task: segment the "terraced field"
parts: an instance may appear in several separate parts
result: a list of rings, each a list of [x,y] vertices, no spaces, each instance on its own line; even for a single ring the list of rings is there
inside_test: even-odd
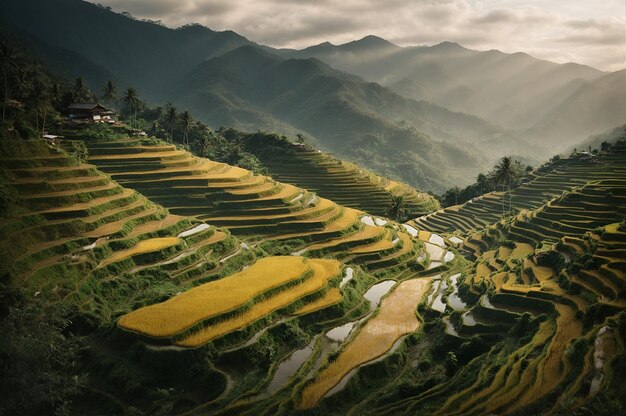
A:
[[[235,251],[239,243],[231,236],[215,228],[191,219],[169,214],[167,210],[149,201],[143,196],[112,181],[93,166],[79,163],[59,149],[42,141],[27,141],[9,145],[3,142],[0,161],[23,209],[20,217],[2,224],[4,247],[5,253],[15,259],[14,270],[34,290],[58,284],[50,276],[78,273],[76,282],[65,282],[66,290],[75,290],[72,284],[80,286],[91,273],[111,280],[124,273],[132,273],[158,267],[179,283],[205,279],[218,275],[220,259]]]
[[[564,237],[547,252],[530,252],[521,243],[513,249],[504,246],[485,252],[478,260],[478,265],[466,278],[474,288],[486,287],[475,306],[466,305],[467,312],[448,334],[466,339],[477,334],[522,333],[519,324],[523,312],[536,317],[538,324],[531,339],[512,349],[494,350],[486,359],[476,381],[448,398],[440,391],[380,409],[380,414],[394,414],[402,407],[401,414],[410,414],[420,408],[421,404],[438,396],[442,399],[439,414],[470,414],[530,412],[539,402],[553,410],[558,408],[558,401],[567,397],[576,397],[580,405],[594,394],[582,381],[605,376],[610,372],[603,364],[596,368],[584,364],[578,351],[574,354],[575,342],[591,342],[607,330],[615,330],[607,322],[626,307],[626,273],[622,267],[621,250],[626,241],[623,225],[615,223],[593,232],[587,232],[580,238]],[[597,309],[595,302],[607,308],[601,317],[589,318]],[[563,268],[563,261],[573,266]],[[448,307],[453,308],[448,295]],[[593,261],[586,259],[591,253]]]
[[[478,336],[491,343],[503,340],[475,363],[481,367],[472,368],[471,364],[463,368],[448,382],[416,396],[392,404],[381,401],[369,414],[416,414],[435,407],[437,414],[520,414],[555,411],[566,401],[574,400],[578,406],[591,400],[611,372],[603,359],[590,366],[592,353],[584,346],[593,344],[606,331],[614,331],[626,305],[626,270],[621,259],[624,236],[626,165],[625,142],[620,142],[611,152],[601,155],[600,163],[591,167],[574,162],[565,162],[563,169],[538,178],[515,193],[528,192],[528,203],[522,211],[502,221],[497,214],[497,204],[492,206],[490,220],[485,210],[475,210],[477,201],[452,209],[462,213],[462,222],[447,211],[411,222],[407,226],[426,228],[440,220],[450,221],[432,228],[466,230],[473,228],[464,224],[474,223],[479,230],[458,241],[475,262],[466,273],[437,279],[427,300],[425,313],[430,316],[443,316],[446,336],[461,343]],[[550,195],[557,195],[546,203],[532,202],[537,186],[547,180],[557,184]],[[567,179],[569,189],[558,188],[566,181],[555,181],[558,174]],[[612,349],[612,354],[623,354],[623,350]],[[511,343],[516,336],[523,340]]]
[[[351,163],[337,159],[327,153],[309,149],[304,145],[292,144],[289,148],[275,147],[271,153],[258,154],[264,165],[274,179],[312,191],[339,204],[364,211],[374,215],[384,216],[389,208],[391,195],[404,197],[407,206],[408,216],[412,218],[426,214],[438,209],[439,205],[436,199],[426,193],[419,192],[405,184],[380,177]]]
[[[89,352],[85,359],[95,359],[93,395],[106,402],[115,396],[116,414],[126,411],[122,401],[156,414],[158,399],[142,402],[137,397],[177,397],[164,407],[171,413],[196,415],[355,414],[371,415],[458,414],[545,414],[591,405],[621,388],[626,324],[626,142],[621,142],[592,165],[568,161],[538,174],[529,185],[512,191],[515,213],[502,219],[502,194],[493,194],[463,206],[402,224],[318,197],[316,193],[235,167],[195,157],[170,145],[135,139],[89,142],[91,164],[84,164],[44,141],[2,142],[0,156],[4,179],[16,193],[18,212],[0,222],[4,259],[12,259],[11,275],[29,295],[72,305],[84,328],[100,328],[88,336]]]
[[[509,211],[516,213],[526,210],[536,210],[554,198],[574,189],[580,188],[592,183],[616,177],[623,178],[626,174],[626,142],[618,142],[608,153],[601,152],[595,162],[584,161],[571,159],[562,159],[547,165],[530,174],[532,180],[509,192],[495,192],[489,193],[461,205],[448,207],[433,213],[420,217],[408,223],[416,228],[441,233],[450,233],[455,232],[463,234],[475,230],[479,230],[500,220],[505,216],[509,216]]]
[[[376,224],[374,219],[355,209],[341,206],[310,191],[238,168],[196,157],[171,145],[147,145],[138,140],[129,139],[113,142],[88,142],[90,153],[89,160],[121,184],[133,188],[166,207],[175,214],[194,217],[229,230],[252,244],[266,241],[295,242],[292,253],[310,256],[334,257],[356,264],[360,264],[373,271],[391,267],[406,268],[424,268],[418,260],[422,247],[396,225],[384,220]],[[362,195],[369,195],[367,189],[361,189]],[[397,186],[388,182],[385,186]]]

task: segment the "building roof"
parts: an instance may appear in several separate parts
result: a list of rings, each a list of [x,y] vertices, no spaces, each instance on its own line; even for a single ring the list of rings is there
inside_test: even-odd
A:
[[[82,110],[91,110],[97,108],[106,109],[105,107],[97,103],[73,103],[68,106],[68,109],[73,110],[71,109]]]

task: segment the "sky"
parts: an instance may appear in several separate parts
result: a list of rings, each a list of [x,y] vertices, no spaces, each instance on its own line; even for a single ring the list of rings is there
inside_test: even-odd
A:
[[[126,11],[138,18],[158,20],[171,28],[197,22],[214,30],[232,30],[258,43],[280,48],[302,48],[327,41],[339,44],[362,38],[367,35],[377,35],[401,46],[431,45],[446,41],[456,42],[471,49],[482,50],[498,49],[504,52],[526,52],[538,58],[560,62],[577,62],[608,71],[623,69],[626,65],[626,0],[339,0],[91,0],[119,12]]]

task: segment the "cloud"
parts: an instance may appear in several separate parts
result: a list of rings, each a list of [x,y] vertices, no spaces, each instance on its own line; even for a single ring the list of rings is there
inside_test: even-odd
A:
[[[159,19],[172,28],[193,22],[205,25],[215,30],[233,30],[254,41],[276,47],[301,48],[326,41],[339,44],[358,39],[370,34],[377,35],[402,46],[432,44],[447,40],[478,50],[499,49],[506,52],[524,51],[541,58],[560,62],[573,61],[609,70],[616,70],[625,67],[626,12],[623,0],[605,0],[590,8],[588,0],[529,0],[522,2],[515,0],[423,0],[417,1],[395,0],[273,0],[95,0],[118,11],[127,11],[139,18]]]

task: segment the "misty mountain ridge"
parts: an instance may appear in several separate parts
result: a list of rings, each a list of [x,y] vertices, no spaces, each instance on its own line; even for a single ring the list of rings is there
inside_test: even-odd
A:
[[[545,140],[530,144],[525,137],[530,131],[540,137],[543,130],[560,130],[559,124],[573,123],[573,132],[579,119],[568,112],[558,113],[562,90],[569,91],[569,109],[582,108],[586,96],[594,97],[593,105],[601,105],[605,95],[593,84],[602,72],[583,66],[564,66],[535,59],[523,53],[508,55],[498,51],[476,52],[452,42],[443,42],[435,46],[401,47],[374,35],[338,46],[327,42],[304,50],[281,50],[259,45],[231,31],[216,32],[197,24],[173,29],[150,22],[140,21],[81,0],[28,0],[0,5],[4,31],[19,35],[47,63],[69,76],[83,75],[93,90],[98,91],[107,79],[113,79],[121,91],[128,86],[136,87],[142,98],[160,104],[171,102],[214,127],[227,126],[253,131],[260,129],[291,135],[301,133],[319,147],[389,176],[399,178],[423,189],[439,192],[452,185],[470,183],[482,167],[504,154],[516,154],[536,161],[546,154]],[[532,99],[540,96],[557,118],[549,123],[529,104],[523,112],[517,111]],[[582,76],[562,82],[558,68],[571,68]],[[524,80],[532,76],[542,87],[524,95],[518,93],[527,89]],[[463,108],[488,110],[488,114],[503,113],[493,118],[476,116]],[[594,128],[600,131],[616,117],[608,113]],[[526,123],[521,133],[502,127],[513,120],[518,124]],[[537,68],[533,71],[520,70],[521,63]],[[591,84],[585,86],[576,80],[581,77]],[[614,100],[619,108],[620,97],[618,93]]]
[[[454,110],[477,115],[495,124],[516,130],[538,142],[545,142],[547,138],[555,141],[553,148],[558,149],[623,122],[626,114],[626,90],[625,79],[621,72],[609,73],[576,63],[559,64],[535,58],[524,52],[509,54],[497,50],[477,51],[466,48],[456,43],[447,41],[431,46],[402,47],[373,36],[368,36],[360,40],[336,46],[326,43],[299,50],[282,50],[283,56],[304,58],[315,57],[336,68],[359,75],[370,81],[379,82],[405,97],[432,102]],[[375,43],[386,47],[367,47],[376,38]],[[587,99],[594,103],[585,108],[582,102]],[[564,131],[560,126],[568,126]]]

